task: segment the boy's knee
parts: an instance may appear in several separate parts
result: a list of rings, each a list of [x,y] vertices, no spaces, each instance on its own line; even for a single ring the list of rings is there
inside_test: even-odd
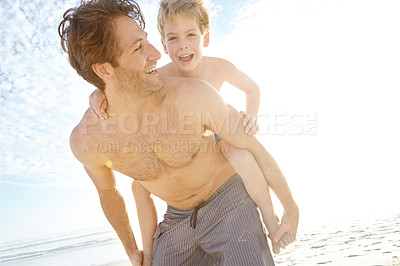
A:
[[[137,187],[139,183],[137,180],[133,180],[131,185],[131,189],[134,194],[137,189]]]
[[[139,181],[135,180],[134,179],[131,186],[132,192],[134,195],[143,194],[149,194],[148,190],[141,185]]]
[[[254,157],[251,152],[246,149],[240,149],[232,146],[224,152],[222,152],[225,157],[226,158],[231,162],[237,162],[245,165],[255,160]]]

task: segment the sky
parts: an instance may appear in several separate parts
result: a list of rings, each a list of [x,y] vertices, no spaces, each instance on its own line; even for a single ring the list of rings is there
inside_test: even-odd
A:
[[[400,170],[398,166],[400,145],[399,105],[396,90],[400,90],[400,16],[400,2],[396,0],[257,0],[244,1],[210,0],[211,24],[211,45],[203,51],[205,55],[224,58],[232,62],[256,81],[260,86],[262,95],[259,116],[260,130],[258,137],[275,158],[285,174],[301,212],[299,232],[332,223],[371,219],[377,216],[400,213]],[[88,106],[88,97],[94,88],[80,78],[69,65],[66,56],[61,50],[57,29],[64,10],[77,5],[78,1],[68,0],[46,1],[45,5],[39,0],[5,0],[0,7],[0,87],[0,242],[33,237],[84,228],[108,225],[100,206],[95,189],[80,163],[73,156],[69,147],[69,134]],[[149,41],[162,53],[162,48],[156,26],[157,0],[138,1],[145,15]],[[245,110],[244,94],[227,85],[220,91],[225,100],[240,110]],[[118,181],[131,211],[134,207],[129,190],[130,179],[118,173]],[[165,53],[157,65],[162,66],[170,61]],[[158,200],[160,219],[165,206]],[[276,202],[278,213],[282,211]]]

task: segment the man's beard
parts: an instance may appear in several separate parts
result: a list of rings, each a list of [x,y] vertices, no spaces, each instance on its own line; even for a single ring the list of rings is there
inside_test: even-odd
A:
[[[115,69],[115,73],[118,81],[117,93],[121,95],[127,94],[142,98],[151,95],[151,94],[160,90],[162,86],[160,82],[156,82],[148,80],[145,75],[142,71],[137,71],[127,68],[119,67]]]

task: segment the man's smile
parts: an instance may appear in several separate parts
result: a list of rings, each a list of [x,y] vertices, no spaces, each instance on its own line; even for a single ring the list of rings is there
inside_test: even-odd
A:
[[[157,73],[157,71],[156,67],[154,67],[146,71],[146,74],[152,74]]]

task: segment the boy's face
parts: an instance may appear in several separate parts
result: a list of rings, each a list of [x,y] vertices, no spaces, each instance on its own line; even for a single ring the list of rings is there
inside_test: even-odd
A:
[[[188,16],[178,15],[173,19],[167,22],[164,26],[165,33],[163,44],[165,52],[169,55],[171,59],[181,71],[189,72],[195,70],[202,58],[202,46],[207,47],[209,42],[209,33],[207,33],[203,36],[196,21]]]

